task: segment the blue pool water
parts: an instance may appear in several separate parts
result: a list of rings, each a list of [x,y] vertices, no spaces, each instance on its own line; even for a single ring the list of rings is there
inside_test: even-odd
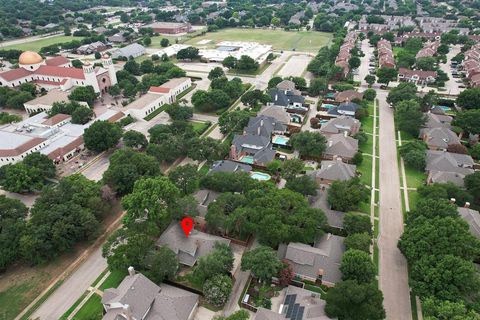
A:
[[[240,160],[240,161],[245,163],[252,164],[254,163],[254,158],[251,156],[243,156]]]
[[[284,136],[274,136],[272,140],[272,141],[274,144],[283,145],[287,145],[289,138]]]
[[[255,179],[256,180],[263,181],[267,181],[271,179],[271,176],[268,174],[260,172],[251,172],[251,178]]]
[[[444,111],[449,111],[452,109],[450,107],[446,106],[437,106],[439,107]]]
[[[321,107],[326,109],[330,109],[336,107],[335,105],[329,104],[322,104]]]

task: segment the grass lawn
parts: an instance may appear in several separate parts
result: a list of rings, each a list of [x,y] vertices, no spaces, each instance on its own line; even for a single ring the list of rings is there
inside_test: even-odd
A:
[[[1,48],[7,50],[11,49],[15,49],[25,51],[33,51],[37,52],[43,47],[48,46],[53,44],[69,42],[73,40],[80,40],[84,37],[65,36],[63,35],[59,35],[53,37],[41,39],[29,42],[6,46]]]
[[[420,197],[418,193],[419,192],[413,191],[408,191],[409,206],[410,210],[416,209],[415,208],[417,203]]]
[[[191,121],[190,123],[192,124],[194,132],[195,132],[200,135],[207,130],[207,129],[211,124],[204,122],[199,122]]]
[[[76,308],[87,295],[88,293],[88,291],[86,291],[69,309],[64,313],[60,319],[61,320],[66,320],[68,317]]]
[[[262,66],[255,70],[251,71],[246,71],[230,70],[227,73],[227,75],[247,76],[251,76],[254,77],[254,76],[262,74],[270,65],[270,63],[266,63],[262,65]]]
[[[366,143],[362,144],[359,144],[359,151],[363,152],[361,153],[366,153],[372,155],[373,155],[373,142],[374,138],[373,135],[367,135],[368,139]]]
[[[96,294],[93,294],[88,300],[73,318],[75,320],[101,320],[103,316],[103,307],[101,303],[101,297]]]
[[[312,291],[320,294],[322,298],[325,298],[326,292],[320,287],[316,286],[306,283],[304,289]]]
[[[405,171],[407,182],[407,187],[412,188],[417,188],[423,185],[427,178],[426,174],[422,171],[405,166]]]
[[[371,186],[372,182],[372,161],[373,161],[372,157],[367,155],[363,155],[363,160],[361,164],[362,165],[357,166],[357,170],[362,173],[361,174],[360,180],[365,184]]]
[[[155,48],[162,49],[160,43],[163,38],[165,38],[169,40],[170,44],[175,44],[177,39],[178,39],[178,43],[183,43],[191,39],[196,35],[201,33],[204,30],[197,30],[197,31],[190,33],[186,35],[179,36],[169,35],[162,35],[151,37],[152,42],[150,46],[147,48]]]
[[[103,291],[109,288],[117,288],[118,286],[127,274],[127,272],[122,270],[123,271],[112,271],[99,288],[99,290]]]
[[[165,104],[154,111],[145,117],[144,120],[149,121],[153,119],[156,116],[166,109],[167,105],[168,104]]]
[[[272,45],[275,50],[290,50],[294,49],[298,51],[303,51],[316,53],[322,47],[330,44],[332,38],[332,34],[328,33],[313,31],[286,31],[279,29],[275,30],[265,29],[251,29],[229,28],[227,29],[223,29],[216,32],[210,32],[202,36],[192,38],[184,43],[196,46],[199,41],[207,39],[213,41],[206,45],[213,48],[216,42],[225,41],[251,41]]]

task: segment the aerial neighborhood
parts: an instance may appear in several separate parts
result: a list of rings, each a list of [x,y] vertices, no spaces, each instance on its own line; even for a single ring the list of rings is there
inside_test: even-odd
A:
[[[410,320],[480,320],[480,29],[478,5],[469,1],[422,2],[390,0],[346,1],[128,1],[4,0],[0,14],[0,319],[81,320]]]

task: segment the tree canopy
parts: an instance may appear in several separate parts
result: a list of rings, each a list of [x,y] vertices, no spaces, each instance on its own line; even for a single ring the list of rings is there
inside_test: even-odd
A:
[[[282,267],[283,266],[277,255],[276,251],[269,247],[264,246],[260,246],[255,248],[244,253],[243,257],[242,255],[241,267],[243,271],[250,270],[254,276],[261,280],[261,281],[269,283],[272,277],[276,276]]]
[[[85,146],[89,149],[93,151],[100,152],[107,150],[115,146],[119,141],[122,136],[122,131],[120,127],[116,124],[105,121],[95,121],[91,126],[85,129],[83,137],[84,137]]]

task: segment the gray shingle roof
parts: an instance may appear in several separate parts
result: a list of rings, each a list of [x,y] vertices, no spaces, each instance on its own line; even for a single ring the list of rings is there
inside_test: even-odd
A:
[[[320,169],[308,173],[313,175],[317,179],[329,180],[333,181],[336,180],[343,181],[348,180],[356,176],[356,166],[354,165],[347,164],[343,162],[339,159],[331,161],[322,161]]]
[[[440,115],[432,113],[427,113],[427,121],[425,125],[426,128],[435,128],[442,127],[450,129],[451,127],[451,123],[453,119],[452,117],[444,115]]]
[[[459,173],[465,175],[471,174],[474,170],[472,168],[474,164],[473,159],[468,155],[453,153],[442,151],[427,150],[427,160],[426,171],[435,171],[450,172]]]
[[[238,163],[238,162],[227,160],[220,160],[214,162],[211,167],[209,173],[222,172],[249,172],[253,169],[250,165]]]
[[[317,195],[311,198],[311,202],[310,200],[311,207],[316,208],[322,209],[326,216],[328,225],[335,228],[343,229],[343,225],[345,213],[340,211],[332,210],[329,205],[327,199],[327,195],[328,195],[327,191],[317,190]]]
[[[262,108],[262,110],[257,115],[261,115],[275,118],[279,123],[288,124],[290,121],[290,115],[284,109],[277,106],[266,106]]]
[[[221,193],[214,191],[206,189],[201,189],[199,190],[193,194],[193,198],[194,197],[198,203],[198,204],[197,208],[199,212],[199,216],[204,217],[205,217],[208,207],[210,203],[215,201]]]
[[[462,207],[458,207],[458,211],[460,215],[469,225],[470,232],[478,239],[480,239],[480,214],[478,211],[468,208]]]
[[[126,58],[132,57],[136,57],[145,53],[145,47],[137,43],[133,43],[129,45],[122,48],[116,49],[118,50],[113,51],[111,56],[113,60],[114,59],[120,57],[128,57]]]
[[[339,133],[344,131],[348,131],[351,132],[353,127],[356,126],[360,127],[360,123],[357,119],[347,116],[343,115],[339,116],[340,117],[330,119],[329,121],[321,125],[320,132],[325,133],[330,133],[334,134]]]
[[[460,140],[456,134],[451,130],[447,128],[443,127],[436,127],[431,129],[427,128],[421,130],[421,135],[425,137],[425,143],[429,146],[446,149],[449,145],[456,144],[460,144]]]
[[[259,135],[265,137],[269,139],[274,131],[278,131],[285,132],[286,130],[286,126],[275,119],[275,118],[263,115],[258,116],[250,118],[247,127],[243,130],[248,134],[255,135]]]
[[[293,269],[296,274],[313,279],[316,279],[321,273],[323,281],[334,284],[341,280],[340,264],[343,253],[345,251],[344,238],[342,237],[329,234],[325,234],[313,247],[302,243],[291,243],[287,245],[283,244],[279,246],[278,253],[279,258],[288,260],[291,264]]]
[[[270,94],[272,99],[272,103],[275,105],[286,107],[294,103],[299,103],[303,104],[305,100],[303,96],[296,94],[296,92],[280,90],[274,88],[269,91]]]
[[[430,174],[430,178],[432,183],[445,183],[450,182],[458,186],[459,187],[464,187],[464,181],[465,175],[460,173],[454,172],[435,171],[431,171]]]
[[[358,150],[358,140],[340,133],[338,134],[334,134],[329,137],[327,141],[327,147],[324,153],[329,156],[339,156],[343,158],[352,158]]]
[[[164,284],[158,286],[142,274],[127,275],[117,288],[106,289],[102,298],[102,302],[106,307],[108,311],[104,316],[103,320],[125,319],[123,307],[128,305],[134,319],[157,320],[187,320],[198,303],[199,296],[188,291]]]
[[[330,115],[341,115],[345,113],[355,113],[356,111],[359,107],[360,106],[355,103],[351,102],[345,102],[347,103],[342,103],[336,107],[329,109],[329,111],[327,113]]]
[[[192,230],[188,238],[185,235],[181,228],[179,223],[172,223],[163,233],[156,242],[158,246],[166,246],[175,252],[178,256],[179,262],[185,265],[192,266],[197,262],[198,258],[209,254],[213,249],[216,242],[230,244],[230,240],[225,239],[221,237],[216,236],[201,232],[197,230]]]

